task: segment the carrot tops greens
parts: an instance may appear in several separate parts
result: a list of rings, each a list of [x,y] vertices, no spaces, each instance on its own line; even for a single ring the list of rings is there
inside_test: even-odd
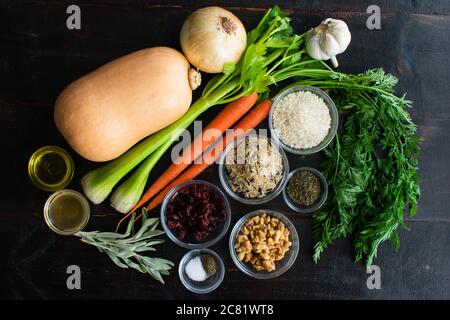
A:
[[[324,70],[299,82],[302,84],[316,86],[329,91],[339,110],[346,110],[350,113],[345,122],[343,132],[337,134],[335,142],[324,150],[327,158],[323,165],[324,173],[330,185],[328,202],[322,209],[313,215],[313,228],[315,239],[314,259],[317,261],[324,250],[335,239],[344,236],[353,235],[357,261],[364,260],[367,267],[371,265],[381,242],[390,240],[394,248],[398,249],[400,244],[397,230],[399,226],[405,227],[404,210],[408,206],[410,217],[416,213],[418,196],[420,195],[418,170],[419,138],[415,135],[416,128],[407,111],[411,103],[403,97],[395,97],[394,90],[397,80],[394,76],[384,73],[382,69],[373,69],[357,75],[351,75]]]

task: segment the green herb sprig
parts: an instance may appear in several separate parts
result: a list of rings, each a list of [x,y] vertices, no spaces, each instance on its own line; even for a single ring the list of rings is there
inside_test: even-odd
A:
[[[416,214],[418,198],[420,194],[418,170],[419,139],[416,135],[416,127],[407,111],[412,103],[403,97],[396,97],[394,90],[397,80],[394,76],[387,74],[381,69],[373,69],[357,75],[351,75],[324,70],[309,74],[307,79],[303,79],[298,83],[316,86],[329,91],[340,111],[347,110],[350,114],[345,120],[343,133],[338,133],[334,143],[325,150],[327,159],[323,165],[324,173],[328,180],[330,187],[329,199],[324,207],[313,215],[313,231],[315,239],[314,258],[317,262],[322,252],[337,238],[352,235],[354,239],[354,246],[356,253],[356,261],[364,260],[367,267],[371,265],[377,253],[377,248],[383,241],[390,240],[394,248],[398,249],[400,245],[397,230],[399,226],[405,227],[404,216],[405,208],[409,208],[409,216]]]
[[[142,223],[140,230],[134,230],[135,212],[130,219],[125,233],[123,234],[108,232],[100,232],[96,231],[90,232],[78,232],[76,235],[80,237],[81,241],[97,247],[100,252],[105,252],[116,265],[122,268],[132,268],[137,270],[142,273],[147,273],[160,282],[164,283],[162,275],[168,275],[170,270],[174,264],[170,261],[160,258],[144,256],[142,253],[156,250],[153,246],[165,242],[161,239],[152,239],[165,233],[164,231],[156,230],[159,220],[158,218],[148,218],[147,210],[143,209]]]

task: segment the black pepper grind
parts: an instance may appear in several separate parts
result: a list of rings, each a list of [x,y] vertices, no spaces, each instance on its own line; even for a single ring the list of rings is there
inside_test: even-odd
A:
[[[202,265],[208,276],[209,277],[213,276],[217,271],[217,266],[215,261],[214,258],[209,255],[201,255],[200,257]]]
[[[288,184],[287,188],[287,192],[289,196],[293,201],[302,206],[308,207],[314,204],[318,199],[321,193],[321,187],[319,179],[316,175],[308,171],[300,171],[291,178]]]

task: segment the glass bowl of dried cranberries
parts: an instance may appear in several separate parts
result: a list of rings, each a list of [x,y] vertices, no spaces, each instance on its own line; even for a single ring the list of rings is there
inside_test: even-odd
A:
[[[160,216],[162,225],[168,237],[175,243],[185,248],[192,249],[199,249],[209,247],[218,242],[226,233],[230,225],[231,219],[231,211],[229,203],[224,193],[216,186],[208,182],[200,180],[192,180],[185,183],[179,184],[169,191],[162,203]]]

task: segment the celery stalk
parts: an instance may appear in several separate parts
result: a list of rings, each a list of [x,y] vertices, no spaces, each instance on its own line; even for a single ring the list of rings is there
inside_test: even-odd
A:
[[[134,207],[139,200],[144,190],[148,176],[155,165],[163,154],[169,149],[172,144],[172,140],[169,140],[162,145],[146,159],[132,175],[114,191],[111,197],[111,206],[121,213],[126,213]]]

